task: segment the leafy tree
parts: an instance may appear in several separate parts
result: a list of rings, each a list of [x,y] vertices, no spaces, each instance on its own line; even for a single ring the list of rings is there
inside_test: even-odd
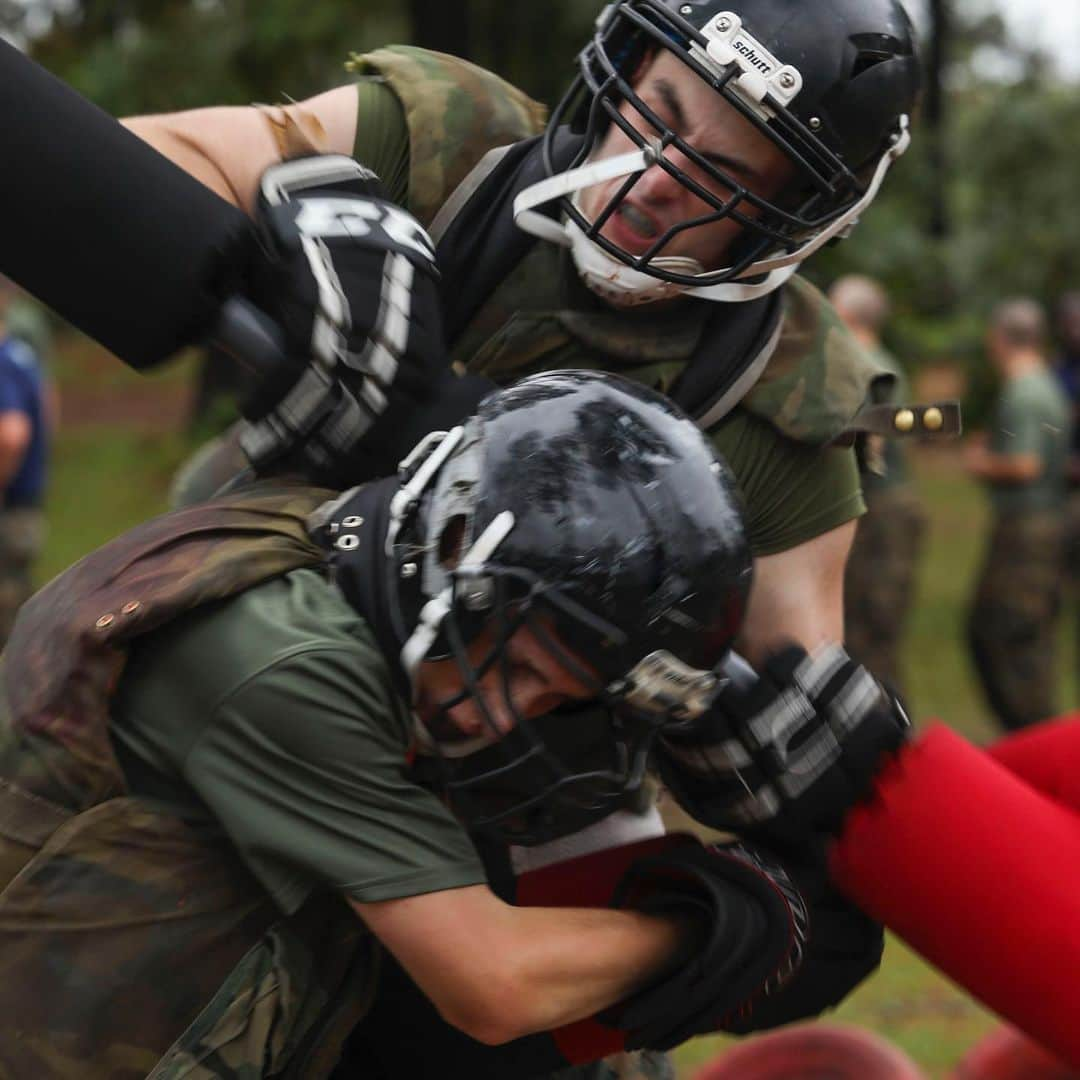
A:
[[[111,112],[118,114],[186,108],[201,105],[301,97],[324,89],[344,79],[342,64],[350,51],[408,38],[407,12],[385,0],[368,0],[362,5],[345,5],[336,0],[143,0],[84,0],[67,13],[56,16],[51,32],[34,41],[33,56]]]
[[[351,6],[336,0],[137,0],[0,0],[0,29],[14,35],[24,29],[30,12],[53,11],[52,29],[33,40],[34,57],[111,112],[121,114],[184,108],[207,104],[300,97],[325,89],[343,79],[342,64],[347,54],[407,40],[464,57],[494,69],[541,100],[552,101],[570,79],[572,59],[591,27],[596,11],[579,0],[553,0],[521,6],[492,0],[412,0],[406,5],[377,0]]]

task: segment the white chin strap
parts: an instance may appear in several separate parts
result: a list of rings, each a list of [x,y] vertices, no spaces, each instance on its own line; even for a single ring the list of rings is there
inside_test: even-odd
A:
[[[401,650],[400,659],[402,668],[415,694],[417,670],[437,639],[443,623],[453,609],[454,597],[454,585],[452,581],[440,593],[428,600],[421,611],[415,628]],[[459,569],[464,570],[482,566],[488,562],[516,525],[513,512],[504,511],[497,515],[471,546],[459,562]],[[485,733],[480,736],[454,744],[440,745],[445,756],[452,757],[466,756],[497,741],[499,737],[496,733]],[[423,723],[414,713],[414,730],[420,752],[431,752],[436,745]]]
[[[538,209],[563,197],[576,196],[587,188],[652,168],[662,151],[659,145],[583,165],[540,181],[518,194],[513,205],[516,225],[529,234],[570,249],[581,278],[592,291],[617,307],[626,307],[655,302],[684,294],[715,302],[744,302],[769,294],[788,282],[804,260],[835,238],[847,237],[876,197],[892,164],[908,149],[911,140],[908,117],[904,116],[891,146],[882,157],[865,194],[850,209],[795,250],[754,262],[735,280],[711,285],[691,286],[667,282],[629,266],[607,254],[573,220],[553,220]],[[650,261],[659,270],[699,277],[708,276],[699,262],[686,257],[657,257]]]

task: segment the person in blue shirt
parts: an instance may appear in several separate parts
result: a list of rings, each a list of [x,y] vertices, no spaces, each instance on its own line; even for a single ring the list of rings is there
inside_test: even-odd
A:
[[[36,353],[26,340],[9,331],[8,314],[16,298],[16,288],[0,277],[0,644],[6,641],[19,608],[32,590],[31,569],[42,545],[45,529],[42,509],[49,441],[45,382]]]

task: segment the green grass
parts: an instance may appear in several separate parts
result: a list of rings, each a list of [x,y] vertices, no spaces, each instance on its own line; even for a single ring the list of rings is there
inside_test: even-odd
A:
[[[915,462],[916,478],[933,520],[912,618],[908,652],[909,684],[919,717],[939,717],[973,739],[984,741],[996,734],[973,680],[962,639],[964,609],[979,562],[986,518],[982,495],[958,469],[955,455],[936,451],[919,454]],[[81,427],[61,434],[56,450],[48,512],[51,532],[38,574],[42,581],[127,527],[165,508],[170,476],[189,448],[178,435],[102,427]],[[944,1077],[965,1049],[994,1022],[970,998],[947,983],[898,942],[890,941],[881,972],[859,989],[834,1016],[864,1026],[891,1038],[934,1077]],[[698,1065],[720,1051],[724,1040],[702,1038],[680,1049],[677,1056],[681,1077],[691,1077]],[[1080,701],[1074,671],[1063,682],[1062,705],[1075,708]],[[1070,643],[1062,658],[1076,656]],[[161,384],[165,394],[176,379]]]
[[[895,938],[889,938],[880,972],[861,986],[827,1019],[861,1026],[886,1037],[918,1063],[933,1080],[943,1080],[966,1050],[995,1025],[995,1019],[966,994],[944,979]],[[703,1064],[722,1054],[732,1040],[721,1037],[698,1038],[680,1048],[675,1055],[680,1080],[690,1080]]]
[[[169,479],[189,449],[179,436],[95,427],[61,434],[55,447],[47,506],[49,535],[37,569],[38,581],[44,582],[92,550],[135,524],[167,509]]]

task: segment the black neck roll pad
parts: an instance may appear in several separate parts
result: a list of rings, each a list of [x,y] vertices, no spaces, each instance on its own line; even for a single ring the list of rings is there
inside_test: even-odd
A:
[[[0,133],[0,207],[4,207],[0,241],[0,270],[133,367],[141,368],[165,359],[183,345],[202,337],[211,327],[223,298],[238,288],[252,234],[247,217],[154,150],[111,117],[10,46],[0,41],[0,97],[5,118]]]

